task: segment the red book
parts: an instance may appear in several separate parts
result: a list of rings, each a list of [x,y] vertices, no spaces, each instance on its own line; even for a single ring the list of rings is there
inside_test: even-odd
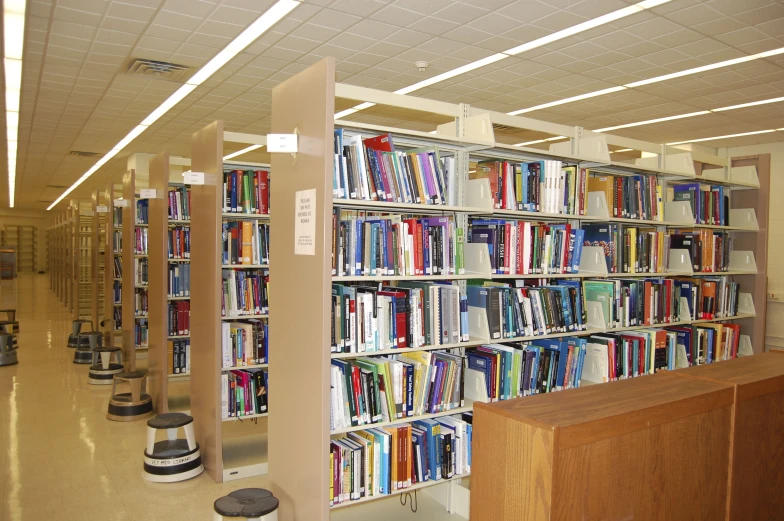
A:
[[[269,172],[262,170],[260,173],[260,180],[259,184],[260,196],[260,214],[269,214],[269,186],[268,182],[269,178]]]
[[[415,259],[415,266],[416,268],[415,275],[424,275],[424,260],[422,236],[423,236],[423,228],[421,223],[414,220],[414,233]]]
[[[503,261],[504,273],[508,274],[512,271],[510,269],[512,260],[511,243],[511,223],[507,222],[504,226],[504,240],[506,246],[504,252],[504,257]]]
[[[622,178],[617,177],[612,179],[614,179],[616,195],[613,202],[607,201],[608,207],[611,203],[613,206],[613,212],[616,218],[628,217],[624,215],[623,194],[623,187]]]
[[[355,403],[355,410],[357,411],[357,415],[359,419],[359,424],[364,424],[366,419],[359,414],[360,408],[360,393],[361,395],[360,371],[357,366],[351,366],[352,374],[352,388],[353,396]]]

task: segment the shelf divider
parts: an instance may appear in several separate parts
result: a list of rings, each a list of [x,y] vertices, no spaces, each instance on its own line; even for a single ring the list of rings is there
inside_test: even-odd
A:
[[[156,197],[148,200],[148,288],[148,388],[156,410],[159,414],[168,412],[168,302],[167,298],[168,286],[168,200],[167,196],[169,179],[169,153],[162,152],[149,160],[149,188],[155,190]]]

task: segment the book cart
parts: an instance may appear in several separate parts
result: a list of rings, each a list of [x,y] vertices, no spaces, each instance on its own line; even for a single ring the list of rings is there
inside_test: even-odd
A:
[[[222,258],[224,225],[237,221],[258,225],[270,222],[270,214],[226,212],[224,193],[224,171],[251,168],[268,170],[268,165],[224,160],[224,142],[252,145],[265,145],[265,137],[225,132],[219,120],[193,135],[191,167],[194,173],[203,174],[203,179],[191,185],[191,280],[200,282],[191,284],[190,295],[192,304],[190,314],[191,354],[191,380],[200,384],[191,386],[191,413],[194,419],[197,440],[201,447],[203,463],[208,474],[218,482],[265,474],[267,470],[267,411],[248,415],[223,417],[223,410],[230,398],[221,395],[222,383],[232,371],[246,370],[267,372],[268,363],[225,364],[222,355],[222,347],[227,340],[223,334],[224,323],[246,323],[250,319],[265,323],[270,313],[232,315],[227,301],[225,316],[221,305],[225,275],[229,279],[240,270],[254,274],[264,274],[270,267],[266,264],[225,264]]]
[[[325,520],[340,513],[331,511],[423,488],[450,511],[468,516],[470,480],[464,475],[437,481],[426,481],[389,495],[367,496],[330,507],[331,474],[329,440],[350,431],[408,423],[416,419],[471,411],[473,401],[488,401],[483,374],[466,368],[463,406],[438,413],[330,431],[330,360],[411,352],[405,348],[357,354],[330,353],[331,284],[338,281],[426,280],[497,279],[551,278],[602,279],[629,277],[731,276],[741,284],[737,316],[692,320],[685,299],[680,301],[678,321],[657,326],[737,321],[741,323],[740,354],[762,351],[762,339],[750,337],[759,322],[754,320],[765,300],[755,282],[765,278],[765,264],[758,262],[760,249],[740,237],[760,235],[758,221],[767,222],[767,206],[744,194],[760,192],[769,174],[760,158],[753,169],[739,169],[733,160],[550,123],[457,105],[334,83],[334,61],[326,58],[273,89],[272,131],[277,134],[298,134],[298,153],[273,154],[272,167],[277,176],[272,205],[277,216],[272,248],[272,289],[271,314],[276,317],[276,330],[269,347],[276,366],[273,390],[278,408],[297,412],[269,417],[269,473],[274,493],[281,501],[280,520]],[[583,247],[578,273],[555,276],[537,275],[492,275],[487,248],[465,243],[465,276],[332,277],[332,212],[335,207],[388,213],[454,216],[461,227],[474,218],[510,218],[526,221],[567,222],[578,228],[582,222],[627,222],[661,229],[719,229],[737,236],[726,273],[695,273],[688,250],[670,249],[663,273],[609,273],[602,248]],[[688,202],[663,198],[664,213],[654,222],[611,217],[604,193],[588,193],[585,214],[575,215],[495,209],[486,179],[468,180],[472,164],[485,159],[520,161],[552,159],[594,172],[625,176],[656,176],[666,190],[671,185],[699,181],[726,186],[730,193],[730,226],[697,224]],[[437,146],[441,155],[453,155],[457,167],[458,205],[450,207],[332,199],[334,127],[366,138],[390,133],[396,148]],[[334,120],[336,97],[438,115],[443,122],[435,133],[395,129],[367,123]],[[493,129],[498,126],[569,138],[567,142],[550,145],[549,149],[507,145],[496,141]],[[466,349],[491,342],[485,313],[469,306],[469,341],[465,343],[418,347],[414,350]],[[587,336],[597,333],[650,328],[656,326],[612,327],[599,304],[587,301],[587,330],[570,332],[569,336]],[[611,160],[610,147],[629,148],[656,156],[627,163]],[[296,236],[295,220],[305,204],[310,204],[310,225]],[[214,124],[194,138],[195,149],[207,149],[204,133],[221,134],[221,123]],[[560,333],[498,340],[516,342],[565,336]],[[211,143],[210,157],[221,157]],[[214,166],[204,177],[218,173]]]

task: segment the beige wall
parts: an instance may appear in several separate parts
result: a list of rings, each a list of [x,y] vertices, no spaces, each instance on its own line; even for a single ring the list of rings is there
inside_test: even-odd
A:
[[[0,209],[0,226],[11,225],[28,225],[37,226],[36,235],[38,242],[36,256],[36,271],[47,270],[47,255],[46,230],[49,226],[52,215],[47,212],[27,211],[11,209]]]
[[[771,200],[769,219],[767,282],[768,288],[768,300],[766,334],[766,349],[775,348],[784,348],[784,205],[780,204],[784,193],[784,142],[719,149],[719,155],[727,154],[731,157],[769,153],[771,158],[770,194]]]

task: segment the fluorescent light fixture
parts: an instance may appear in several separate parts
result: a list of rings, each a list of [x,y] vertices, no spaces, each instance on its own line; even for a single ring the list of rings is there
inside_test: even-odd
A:
[[[695,139],[669,143],[667,143],[668,146],[699,142],[718,140],[723,139],[737,137],[768,133],[776,132],[778,129],[769,129],[767,130],[757,131],[741,133],[726,135]]]
[[[467,64],[406,87],[393,91],[397,94],[407,94],[496,62],[563,39],[654,7],[670,2],[672,0],[645,0],[638,3],[586,21],[576,25],[512,48],[507,50]],[[364,109],[359,105],[335,114],[335,119],[340,119]],[[537,110],[532,108],[526,110]]]
[[[616,153],[620,153],[633,151],[634,150],[630,148],[626,148],[624,149],[620,149],[613,151],[608,152],[611,154]]]
[[[256,144],[258,145],[253,145],[243,149],[227,155],[223,157],[223,160],[229,160],[244,154],[263,147],[266,145],[260,145]]]
[[[54,201],[46,210],[51,210],[70,193],[147,129],[151,125],[180,102],[199,85],[208,79],[219,69],[300,4],[302,0],[279,0],[249,26],[189,79],[185,83],[150,114]],[[11,0],[11,3],[24,3],[23,0]]]
[[[725,111],[766,104],[779,102],[784,101],[784,97],[770,99],[730,106],[714,109],[711,110],[714,112]]]
[[[627,87],[619,86],[610,88],[601,90],[572,97],[547,103],[524,109],[513,111],[506,114],[511,115],[518,115],[524,113],[551,107],[572,102],[590,98],[623,90]]]
[[[24,43],[26,4],[26,0],[5,0],[3,4],[4,62],[6,114],[7,157],[8,175],[9,207],[13,208],[15,203],[15,188],[17,161],[19,115],[22,75],[22,62]]]
[[[566,137],[564,136],[558,136],[554,137],[543,139],[536,140],[522,143],[519,143],[512,146],[525,146],[529,145],[542,143],[547,142],[554,141],[562,139],[566,139]]]
[[[613,126],[595,130],[592,132],[604,132],[619,129],[632,127],[679,119],[702,115],[711,113],[709,111],[700,111],[696,112],[666,117],[643,121],[632,123]]]
[[[376,105],[375,103],[365,102],[353,107],[345,110],[335,114],[334,119],[338,120],[344,117]]]

